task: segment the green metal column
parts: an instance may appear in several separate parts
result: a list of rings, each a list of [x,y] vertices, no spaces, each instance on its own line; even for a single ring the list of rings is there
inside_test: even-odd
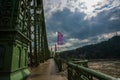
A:
[[[48,59],[49,57],[50,59],[50,53],[49,52],[47,39],[46,32],[46,28],[44,14],[44,7],[43,5],[41,9],[42,9],[41,17],[42,15],[41,19],[42,23],[42,31],[41,34],[42,38],[41,42],[42,40],[42,45],[41,46],[43,50],[40,52],[42,52],[44,57],[44,61]],[[42,4],[43,2],[43,0],[42,0]]]
[[[33,4],[31,6],[31,10],[30,8],[31,12],[30,11],[31,18],[29,19],[31,19],[30,23],[32,24],[30,24],[31,28],[29,30],[29,34],[32,34],[28,37],[31,38],[31,42],[32,41],[29,48],[30,48],[31,59],[30,59],[33,66],[37,66],[40,62],[44,62],[46,60],[50,57],[49,54],[48,44],[47,42],[46,29],[44,16],[43,1],[41,0],[32,0]]]
[[[38,51],[37,46],[37,20],[36,13],[37,9],[36,11],[37,5],[37,4],[36,0],[34,0],[34,49],[35,61],[35,66],[37,66],[39,64],[37,60],[39,59],[37,59],[38,53],[38,52],[37,49]]]
[[[41,45],[40,41],[41,35],[40,37],[41,31],[41,7],[42,5],[41,0],[37,0],[36,14],[36,21],[37,25],[36,23],[37,27],[37,45],[38,53],[37,60],[39,64],[41,61],[41,57],[40,52],[41,48],[40,43]]]
[[[34,7],[34,25],[35,23],[34,28],[34,53],[36,57],[35,56],[36,65],[40,63],[38,62],[43,62],[48,59],[49,55],[48,57],[49,52],[47,40],[46,31],[45,21],[44,16],[43,1],[41,0],[36,0],[36,3],[33,4],[37,7]]]
[[[28,16],[29,14],[28,19],[28,24],[29,36],[30,41],[31,40],[29,44],[29,52],[28,57],[30,61],[29,63],[28,63],[31,68],[32,66],[32,29],[31,31],[32,26],[31,28],[32,23],[30,22],[32,22],[31,19],[32,15],[31,17],[31,10],[30,12],[31,8],[31,2],[31,1],[27,3],[30,5],[28,8]]]
[[[41,62],[41,53],[40,55],[41,50],[41,46],[39,45],[41,45],[40,41],[41,35],[40,37],[41,31],[41,20],[40,22],[41,15],[40,10],[41,12],[41,6],[40,6],[37,8],[38,10],[37,16],[38,20],[37,18],[38,31],[38,36],[37,34],[38,38],[38,61]]]
[[[28,52],[27,52],[29,41],[30,43],[29,36],[31,34],[27,33],[29,32],[28,25],[28,16],[29,4],[30,0],[0,0],[0,32],[0,80],[20,80],[24,77],[29,74],[29,72],[27,68],[27,60]]]

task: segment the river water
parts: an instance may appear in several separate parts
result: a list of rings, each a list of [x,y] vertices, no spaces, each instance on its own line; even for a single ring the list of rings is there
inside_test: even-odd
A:
[[[101,72],[112,76],[118,78],[120,78],[120,60],[92,60],[94,61],[90,61],[88,62],[89,68],[96,70]]]

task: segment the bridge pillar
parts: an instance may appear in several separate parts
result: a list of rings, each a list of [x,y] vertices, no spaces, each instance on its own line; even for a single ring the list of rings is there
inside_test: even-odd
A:
[[[28,47],[28,43],[30,40],[28,38],[28,32],[30,31],[27,31],[29,27],[28,26],[27,20],[28,16],[28,11],[27,7],[28,8],[26,1],[28,0],[0,0],[0,32],[0,80],[21,80],[26,76],[30,73],[29,72],[27,68],[27,59],[28,53],[27,51]]]

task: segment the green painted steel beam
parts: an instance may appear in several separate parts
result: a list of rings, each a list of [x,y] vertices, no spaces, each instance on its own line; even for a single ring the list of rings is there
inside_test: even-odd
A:
[[[31,24],[31,27],[35,28],[34,29],[34,31],[31,31],[31,35],[34,35],[33,44],[34,42],[34,49],[33,54],[34,52],[34,57],[31,62],[33,62],[33,65],[37,65],[36,66],[40,63],[38,62],[43,62],[49,58],[49,52],[47,38],[46,29],[44,15],[43,2],[44,1],[40,0],[41,1],[37,0],[32,1],[35,3],[33,4],[31,9],[35,10],[33,11],[34,15],[31,14],[31,16],[35,19],[31,20],[32,21],[30,22],[34,24]]]
[[[94,70],[81,66],[78,65],[71,62],[68,63],[68,68],[73,70],[82,71],[88,74],[88,75],[96,77],[97,79],[104,80],[117,80],[117,79],[113,77],[100,72],[98,72]],[[83,75],[84,75],[84,74],[83,73]],[[71,77],[72,77],[72,76],[71,75]]]
[[[35,61],[35,65],[36,67],[39,63],[37,61],[38,57],[37,59],[38,54],[37,47],[37,26],[36,23],[37,25],[36,17],[37,19],[36,14],[36,10],[37,12],[36,8],[36,4],[35,0],[34,1],[34,49]]]
[[[30,19],[27,17],[31,15],[27,15],[29,10],[29,6],[31,5],[27,5],[28,3],[27,1],[23,0],[1,0],[0,7],[2,11],[3,12],[0,12],[1,19],[0,20],[0,38],[0,55],[2,54],[4,56],[0,56],[0,61],[2,60],[2,64],[0,63],[0,80],[19,80],[24,79],[22,78],[26,76],[30,73],[29,72],[27,68],[27,64],[28,58],[27,60],[28,55],[27,48],[28,50],[28,45],[31,40],[29,38],[29,30],[27,30],[28,28],[28,20]]]

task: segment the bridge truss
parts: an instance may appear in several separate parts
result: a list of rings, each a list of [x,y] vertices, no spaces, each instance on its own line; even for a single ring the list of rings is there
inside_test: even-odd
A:
[[[44,15],[43,0],[0,0],[0,74],[3,74],[1,75],[0,76],[0,80],[15,80],[22,78],[26,74],[20,75],[20,73],[22,74],[23,72],[27,74],[29,72],[27,71],[28,57],[29,57],[31,65],[32,66],[36,66],[40,63],[45,61],[46,60],[50,57],[50,55],[48,47],[46,32],[45,20]],[[19,77],[18,76],[19,74]]]

